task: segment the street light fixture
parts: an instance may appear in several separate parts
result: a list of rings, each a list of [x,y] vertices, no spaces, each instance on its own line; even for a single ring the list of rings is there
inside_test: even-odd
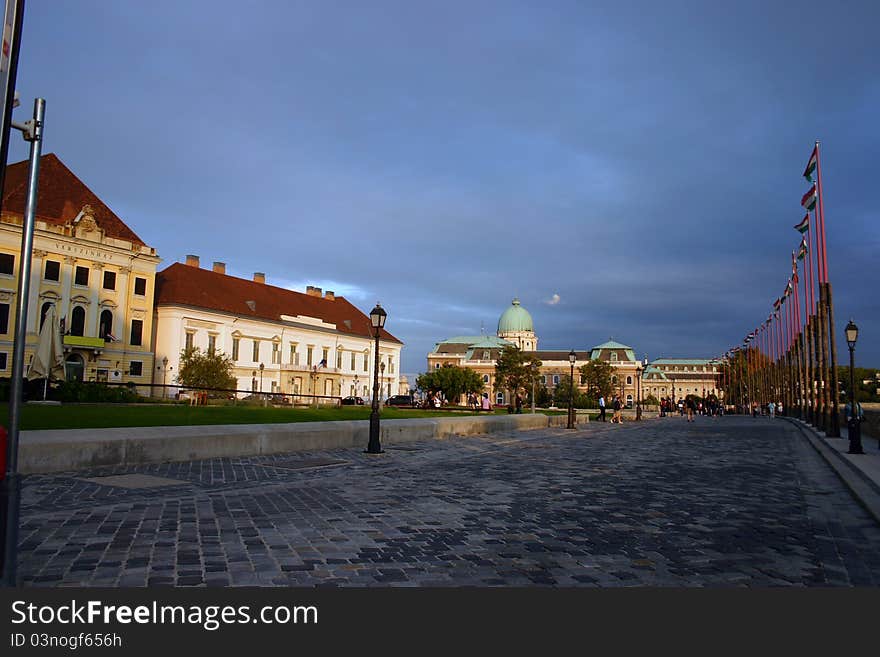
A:
[[[568,422],[567,429],[574,429],[574,425],[573,416],[574,412],[573,407],[574,381],[574,366],[577,356],[574,350],[571,350],[568,356],[570,363],[571,372],[570,377],[570,394],[569,403]]]
[[[378,400],[379,392],[379,341],[380,331],[384,326],[388,315],[378,302],[375,307],[370,313],[370,320],[375,340],[374,364],[373,373],[373,393],[371,403],[371,410],[369,430],[369,443],[365,453],[374,454],[383,453],[379,439],[380,426]]]
[[[636,370],[637,378],[637,392],[636,415],[636,420],[638,421],[642,419],[641,396],[641,379],[642,369],[640,365]]]
[[[854,371],[854,351],[858,336],[858,328],[851,319],[845,329],[845,333],[850,355],[850,389],[851,393],[849,403],[850,410],[848,424],[849,448],[847,453],[854,454],[864,454],[861,441],[860,416],[856,393]]]

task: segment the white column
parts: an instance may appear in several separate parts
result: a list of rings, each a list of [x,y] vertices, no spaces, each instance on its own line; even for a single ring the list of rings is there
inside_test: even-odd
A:
[[[40,284],[43,274],[43,268],[47,252],[42,250],[35,250],[33,252],[28,304],[28,315],[26,329],[26,333],[35,333],[39,331],[39,320],[41,305],[39,302]]]

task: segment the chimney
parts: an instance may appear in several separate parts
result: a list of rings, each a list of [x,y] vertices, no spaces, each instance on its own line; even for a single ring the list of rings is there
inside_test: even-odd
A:
[[[255,272],[253,276],[253,281],[259,283],[265,284],[265,273],[259,272]]]
[[[226,274],[225,263],[215,261],[212,268],[213,272],[222,274]]]
[[[199,263],[199,255],[186,255],[186,260],[185,264],[192,267],[199,268],[200,264]]]
[[[334,300],[335,299],[335,295],[333,291],[328,291],[327,290],[323,298],[330,300]]]
[[[313,286],[307,286],[306,291],[307,295],[320,298],[322,296],[322,292],[321,288]]]

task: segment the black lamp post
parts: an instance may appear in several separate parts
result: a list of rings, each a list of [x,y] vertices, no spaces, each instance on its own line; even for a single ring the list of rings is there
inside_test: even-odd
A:
[[[848,425],[849,446],[848,453],[853,454],[864,454],[861,441],[860,422],[860,414],[858,411],[858,405],[855,385],[854,368],[854,350],[858,335],[858,328],[851,319],[845,328],[846,340],[848,345],[850,356],[850,389],[851,393],[849,402],[850,410]]]
[[[569,408],[567,429],[574,429],[574,413],[573,406],[574,384],[574,366],[577,356],[574,350],[571,350],[568,356],[569,358],[571,370]]]
[[[642,419],[641,396],[641,380],[642,368],[638,366],[636,371],[637,377],[637,391],[636,414],[636,420],[639,421]]]
[[[263,383],[262,382],[263,376],[263,372],[265,367],[263,363],[260,363],[259,367],[260,373],[260,377],[259,392],[262,393],[262,387]]]
[[[356,399],[358,395],[358,387],[359,379],[357,374],[355,374],[353,381],[354,386],[354,390],[353,395]]]
[[[375,340],[375,349],[373,375],[373,390],[369,430],[369,443],[365,453],[374,454],[382,453],[379,435],[380,428],[378,398],[379,394],[379,339],[380,331],[384,326],[387,316],[386,312],[378,302],[375,307],[370,313],[370,320]]]

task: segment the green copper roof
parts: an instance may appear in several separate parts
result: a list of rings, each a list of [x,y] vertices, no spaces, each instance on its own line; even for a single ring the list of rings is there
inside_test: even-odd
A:
[[[698,365],[705,365],[720,362],[715,359],[685,359],[663,358],[659,358],[651,362],[651,365],[664,364]]]
[[[520,302],[518,298],[514,298],[511,306],[500,316],[497,333],[512,332],[534,331],[532,318],[528,311],[521,307]]]
[[[610,349],[616,349],[633,350],[630,346],[619,343],[609,339],[609,341],[594,347],[593,346],[593,350]]]
[[[446,339],[435,344],[434,351],[436,352],[438,348],[441,344],[462,344],[467,345],[473,348],[502,348],[513,344],[495,336],[478,335],[476,336],[457,336]]]
[[[600,352],[603,350],[621,350],[625,352],[625,356],[628,361],[636,362],[636,358],[634,352],[631,347],[611,340],[592,348],[590,358],[594,360],[599,358]]]

